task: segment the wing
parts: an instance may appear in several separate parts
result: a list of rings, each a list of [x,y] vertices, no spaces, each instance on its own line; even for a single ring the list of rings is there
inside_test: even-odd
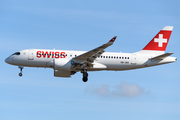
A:
[[[117,37],[116,35],[115,37],[113,37],[110,41],[105,44],[103,44],[103,45],[92,50],[78,56],[74,58],[73,59],[74,62],[76,63],[83,64],[87,63],[92,64],[97,57],[101,55],[101,54],[105,52],[104,49],[105,49],[113,44],[113,43]]]

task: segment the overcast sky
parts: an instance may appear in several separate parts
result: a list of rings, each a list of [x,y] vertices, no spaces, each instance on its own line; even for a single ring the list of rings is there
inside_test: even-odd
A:
[[[58,78],[53,76],[53,69],[37,68],[24,68],[22,78],[18,76],[19,71],[18,67],[7,64],[3,60],[15,52],[25,49],[30,49],[34,48],[41,49],[78,50],[87,51],[93,49],[107,42],[114,36],[118,36],[114,44],[105,50],[109,52],[123,52],[130,53],[139,51],[165,26],[174,26],[169,43],[165,52],[174,52],[172,56],[180,58],[180,19],[179,8],[180,2],[177,0],[153,0],[149,1],[139,0],[120,0],[92,0],[88,1],[80,0],[15,0],[0,0],[0,54],[0,67],[0,118],[2,120],[47,120],[51,119],[56,120],[79,120],[83,119],[90,120],[121,120],[179,120],[180,116],[180,65],[179,61],[164,65],[153,67],[127,71],[118,71],[120,72],[111,71],[89,72],[89,81],[86,83],[82,82],[82,74],[78,73],[70,78]]]

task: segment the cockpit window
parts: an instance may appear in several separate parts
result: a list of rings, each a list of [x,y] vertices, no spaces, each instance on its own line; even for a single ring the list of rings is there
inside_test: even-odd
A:
[[[11,54],[14,55],[20,55],[20,52],[15,52],[17,53]]]

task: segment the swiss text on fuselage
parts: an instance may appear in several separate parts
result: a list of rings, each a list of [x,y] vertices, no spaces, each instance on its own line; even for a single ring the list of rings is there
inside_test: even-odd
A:
[[[37,53],[36,57],[39,58],[43,57],[44,58],[65,58],[67,56],[65,52],[51,51],[37,51]]]

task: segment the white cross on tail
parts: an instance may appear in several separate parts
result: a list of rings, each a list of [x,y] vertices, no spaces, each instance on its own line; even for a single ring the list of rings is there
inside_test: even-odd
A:
[[[154,38],[154,42],[158,42],[158,47],[163,47],[163,43],[167,43],[167,39],[163,39],[163,34],[159,34],[159,38]]]

